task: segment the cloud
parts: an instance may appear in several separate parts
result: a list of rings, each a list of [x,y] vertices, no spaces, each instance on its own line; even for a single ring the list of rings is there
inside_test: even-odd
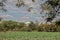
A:
[[[30,20],[30,18],[26,16],[23,16],[22,19],[26,20]]]
[[[6,15],[1,15],[2,17],[7,18],[8,17],[8,18],[11,18],[13,20],[31,21],[31,20],[34,20],[33,18],[35,18],[36,17],[37,20],[42,20],[39,17],[37,17],[34,15],[33,14],[39,15],[40,14],[40,1],[39,0],[36,0],[36,2],[33,3],[32,0],[23,0],[25,4],[25,6],[24,7],[17,8],[16,5],[15,5],[17,1],[17,0],[7,0],[8,1],[6,5],[6,7],[5,7],[8,11],[9,14]],[[27,11],[28,8],[33,7],[32,9],[31,12],[29,12]],[[22,19],[21,16],[23,16]],[[9,15],[9,14],[11,14]],[[30,15],[30,14],[32,14]],[[14,17],[12,18],[12,17]],[[18,15],[17,14],[18,14]],[[31,18],[30,18],[31,17]]]
[[[22,18],[23,20],[22,21],[26,22],[33,21],[34,23],[35,19],[36,18],[32,18],[27,16],[23,16]]]
[[[13,16],[6,14],[8,15],[1,15],[0,17],[6,18],[7,17],[13,17]]]
[[[22,7],[18,9],[17,8],[15,4],[16,4],[17,0],[8,0],[6,8],[10,11],[18,11],[16,12],[21,11],[26,12],[28,10],[24,10],[30,8],[30,7],[34,7],[33,8],[31,13],[35,12],[36,14],[36,10],[38,12],[36,8],[39,8],[40,7],[40,3],[39,5],[38,0],[35,0],[37,1],[33,3],[32,0],[23,0],[25,4],[26,7],[23,9]],[[29,13],[28,11],[27,13]]]

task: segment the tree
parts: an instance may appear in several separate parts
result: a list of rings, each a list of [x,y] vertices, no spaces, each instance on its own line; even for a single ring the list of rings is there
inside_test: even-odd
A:
[[[46,18],[47,22],[51,22],[56,16],[60,14],[59,10],[60,12],[60,0],[47,0],[46,2],[41,5],[43,6],[41,6],[43,11],[47,10],[48,11],[47,15],[48,13],[48,17]]]
[[[25,5],[23,1],[24,0],[17,0],[16,6],[18,7],[22,7],[20,6]]]
[[[30,29],[35,30],[36,28],[36,27],[35,23],[31,21],[28,26]]]
[[[5,12],[8,10],[6,9],[5,8],[6,5],[5,4],[7,0],[2,0],[0,3],[0,5],[1,9],[0,10],[2,10]]]
[[[54,22],[57,27],[60,27],[60,19],[58,19]]]
[[[56,16],[60,14],[59,10],[60,8],[60,0],[46,0],[45,2],[41,4],[42,12],[47,11],[49,11],[45,14],[49,16],[46,18],[46,22],[51,22]],[[26,5],[24,0],[17,0],[16,6],[19,8],[19,7],[23,6],[23,7],[27,5],[27,3]],[[7,0],[2,0],[0,3],[0,7],[2,7],[2,9],[6,12],[7,11],[4,7],[7,5],[3,4],[7,2]],[[28,12],[32,12],[30,11],[34,8],[33,7],[29,7],[28,5]],[[33,3],[37,1],[35,0],[31,0]],[[43,2],[43,1],[42,0],[42,2]],[[39,9],[39,11],[40,11],[40,10]]]
[[[32,0],[32,2],[35,2],[35,0]]]
[[[41,4],[42,12],[47,11],[49,11],[45,14],[49,16],[46,18],[46,22],[51,22],[56,16],[60,14],[59,10],[60,8],[60,0],[49,0],[45,1],[45,2]],[[19,0],[21,1],[18,0],[17,4],[18,2],[18,5],[15,5],[19,7],[21,6],[24,5],[25,7],[26,3],[25,5],[24,0]],[[32,12],[30,11],[34,8],[32,7],[31,7],[27,9],[29,10],[27,11]],[[32,2],[35,2],[35,0],[32,0]],[[42,0],[42,2],[43,2],[43,1]],[[20,5],[20,6],[19,6],[19,5]]]
[[[4,18],[0,17],[0,21],[2,21],[2,19]]]

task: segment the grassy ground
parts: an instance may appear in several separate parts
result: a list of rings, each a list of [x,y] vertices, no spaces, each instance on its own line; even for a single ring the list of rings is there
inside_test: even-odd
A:
[[[0,40],[60,40],[60,32],[21,32],[13,31],[15,32],[9,31],[7,32],[0,32]]]

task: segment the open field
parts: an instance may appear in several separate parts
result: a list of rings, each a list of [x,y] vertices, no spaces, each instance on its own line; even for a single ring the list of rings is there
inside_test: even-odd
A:
[[[60,40],[60,32],[21,32],[17,31],[11,32],[13,31],[9,31],[7,32],[0,32],[0,40]]]

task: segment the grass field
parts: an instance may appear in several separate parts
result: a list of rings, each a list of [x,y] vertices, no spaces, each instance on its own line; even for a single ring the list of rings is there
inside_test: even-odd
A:
[[[11,31],[7,32],[0,32],[0,40],[60,40],[60,32],[21,32],[17,31],[19,32],[15,31],[13,32]]]

